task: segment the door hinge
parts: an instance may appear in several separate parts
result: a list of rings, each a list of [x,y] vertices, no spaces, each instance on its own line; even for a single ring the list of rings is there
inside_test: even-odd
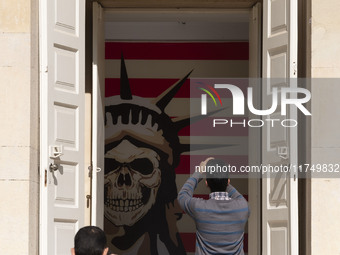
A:
[[[92,196],[90,195],[88,195],[86,196],[87,200],[87,208],[91,207],[90,206],[90,203]]]
[[[98,20],[101,21],[102,19],[102,7],[100,4],[101,8],[98,8]]]
[[[258,17],[258,8],[256,4],[252,9],[252,21],[255,23]]]
[[[47,169],[45,169],[44,174],[44,186],[47,187]]]
[[[93,168],[94,170],[93,165],[91,162],[91,164],[88,168],[89,172],[89,177],[92,178],[93,174]],[[98,167],[96,169],[96,173],[102,172],[101,171],[102,169]]]
[[[92,162],[91,164],[88,168],[89,172],[89,175],[88,173],[89,178],[92,178],[93,171],[93,167]]]
[[[296,62],[293,62],[293,75],[295,76],[297,73],[297,66]]]

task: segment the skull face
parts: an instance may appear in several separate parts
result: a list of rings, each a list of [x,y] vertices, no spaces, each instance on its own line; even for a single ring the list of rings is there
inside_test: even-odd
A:
[[[161,171],[159,167],[160,156],[153,150],[148,148],[141,148],[134,145],[127,140],[123,140],[119,145],[109,151],[105,155],[105,200],[104,215],[108,219],[117,226],[127,225],[129,226],[133,225],[139,220],[146,215],[156,201],[156,197],[161,181]]]

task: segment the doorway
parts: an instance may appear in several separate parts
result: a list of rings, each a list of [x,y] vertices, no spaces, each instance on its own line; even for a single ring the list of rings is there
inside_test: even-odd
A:
[[[254,13],[247,10],[198,11],[200,10],[182,11],[120,11],[108,9],[105,12],[105,71],[105,100],[120,93],[119,88],[121,57],[123,53],[130,83],[132,94],[138,96],[146,98],[154,98],[191,70],[190,78],[249,78],[249,25],[250,16]],[[221,155],[216,154],[231,164],[239,166],[249,164],[248,146],[249,142],[248,129],[234,131],[228,135],[228,142],[234,144],[227,154]],[[190,86],[188,81],[167,106],[167,114],[172,117],[181,117],[190,114],[189,100],[190,92],[185,86]],[[195,226],[190,217],[184,215],[177,226],[187,254],[193,254],[195,250]],[[183,153],[180,164],[176,169],[176,184],[178,191],[189,176],[189,157],[204,158],[204,150],[199,152]],[[233,180],[233,185],[248,199],[248,186],[255,185],[252,190],[259,190],[258,182],[249,182],[245,178]],[[208,198],[209,190],[203,185],[199,185],[196,191],[196,197]],[[190,129],[179,132],[179,140],[189,140]],[[245,235],[244,250],[248,252],[248,239],[249,227],[247,226]],[[259,229],[253,228],[254,236],[260,236]],[[94,185],[104,187],[104,178],[100,178],[102,181]],[[207,138],[218,140],[218,136],[211,136]],[[258,195],[250,199],[255,200],[260,199]],[[255,212],[260,209],[256,207],[251,210]],[[254,49],[259,46],[251,45]],[[257,72],[252,69],[253,75]],[[257,157],[253,155],[251,160]],[[260,204],[255,202],[255,206]]]
[[[41,132],[40,196],[41,200],[40,209],[40,250],[42,254],[66,253],[72,245],[72,237],[78,229],[88,223],[84,216],[88,210],[91,200],[92,206],[92,224],[102,226],[103,205],[101,206],[104,191],[103,184],[104,174],[98,160],[103,158],[103,143],[94,142],[94,138],[103,142],[100,137],[104,132],[100,132],[96,125],[103,125],[104,116],[103,112],[104,100],[98,100],[104,93],[100,94],[95,88],[99,80],[105,77],[101,73],[105,68],[95,69],[96,61],[105,62],[103,56],[94,54],[93,91],[89,93],[92,97],[93,113],[100,113],[92,115],[92,146],[92,162],[93,182],[92,197],[88,195],[84,182],[88,182],[87,170],[90,165],[84,158],[85,122],[85,100],[87,92],[84,87],[87,70],[85,70],[85,42],[91,39],[85,37],[85,12],[92,8],[85,8],[85,1],[73,1],[72,9],[65,6],[63,1],[46,2],[42,1],[39,11],[40,29],[40,57],[41,83],[40,103],[42,107],[40,128]],[[272,1],[264,0],[263,17],[264,22],[263,31],[263,58],[264,62],[262,76],[267,77],[282,75],[287,78],[296,76],[296,19],[296,1],[288,1],[282,0]],[[262,182],[268,189],[264,192],[250,192],[249,202],[254,194],[261,194],[266,207],[262,206],[262,212],[269,211],[248,222],[254,222],[258,225],[261,218],[266,220],[261,229],[269,231],[260,233],[259,227],[256,232],[257,237],[262,236],[263,250],[265,255],[284,246],[286,251],[291,254],[296,254],[298,247],[296,202],[297,187],[294,179],[289,179],[294,188],[282,182],[279,190],[285,190],[285,204],[280,204],[278,209],[274,201],[281,198],[270,196],[271,188],[275,186],[275,182]],[[221,10],[198,9],[194,10],[186,9],[189,13],[199,13],[199,19],[210,15],[218,17]],[[127,10],[121,9],[115,11],[128,16],[129,12],[140,14],[142,10],[131,9]],[[201,7],[213,6],[215,8],[220,7],[211,2],[204,5],[202,0],[196,6],[194,2],[190,2],[192,6]],[[104,49],[104,35],[96,32],[93,36],[93,43],[97,38],[103,42],[101,49]],[[275,152],[276,144],[267,149],[273,149],[271,159],[278,158]],[[294,146],[289,152],[292,159],[296,160]],[[290,142],[296,141],[296,136],[284,136]],[[52,167],[54,163],[63,166],[57,169]],[[172,9],[174,13],[181,12],[181,9]],[[256,20],[253,9],[251,18]],[[269,224],[274,221],[285,224]],[[255,185],[254,189],[258,191],[259,185]],[[260,204],[257,197],[254,204]],[[101,26],[97,22],[96,31]],[[74,157],[76,151],[79,159]],[[224,10],[233,13],[235,10]],[[99,11],[96,16],[102,17]],[[254,243],[259,246],[260,240]],[[162,13],[160,18],[167,16]],[[248,251],[258,251],[257,248]],[[168,5],[179,4],[174,2]],[[249,40],[255,39],[252,35]],[[249,61],[255,59],[251,56]],[[101,45],[97,40],[96,45]],[[263,147],[261,152],[266,152]],[[248,191],[252,190],[249,185]],[[283,236],[285,241],[282,245]],[[156,14],[160,11],[154,10]],[[99,47],[94,48],[99,51]]]

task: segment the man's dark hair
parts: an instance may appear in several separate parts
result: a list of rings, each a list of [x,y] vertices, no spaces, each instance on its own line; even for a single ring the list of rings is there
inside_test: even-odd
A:
[[[207,171],[206,173],[206,177],[207,183],[212,193],[213,192],[225,192],[227,187],[228,183],[229,176],[227,171],[228,165],[224,161],[216,159],[212,159],[207,162],[206,167]],[[211,170],[214,169],[213,173]]]
[[[88,226],[80,229],[79,230],[76,235],[74,239],[74,244],[75,254],[78,255],[102,255],[104,250],[107,246],[107,242],[106,237],[104,231],[99,228],[95,226]]]

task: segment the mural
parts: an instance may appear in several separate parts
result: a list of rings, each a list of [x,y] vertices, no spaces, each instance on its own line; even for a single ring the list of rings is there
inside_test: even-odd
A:
[[[207,129],[201,129],[208,119],[197,119],[193,117],[200,114],[199,101],[203,92],[195,87],[195,77],[205,78],[218,77],[228,78],[239,77],[248,77],[248,42],[156,42],[106,41],[105,46],[105,62],[106,68],[105,85],[106,118],[115,122],[112,127],[107,126],[106,143],[106,153],[121,143],[117,142],[122,140],[122,130],[126,131],[127,141],[136,147],[151,149],[156,152],[161,159],[158,168],[163,175],[160,179],[163,184],[158,186],[156,201],[163,201],[154,204],[147,214],[140,219],[134,226],[114,224],[106,218],[105,231],[108,237],[110,248],[118,254],[153,254],[171,254],[165,243],[159,237],[170,239],[178,247],[176,243],[178,238],[182,240],[180,245],[184,247],[187,255],[193,255],[195,251],[196,228],[194,223],[188,215],[182,214],[175,200],[176,186],[179,190],[190,175],[190,166],[200,162],[210,155],[220,158],[236,166],[245,165],[248,161],[248,128],[228,128],[224,127],[212,133]],[[165,135],[176,137],[168,139],[144,126],[140,128],[135,125],[121,127],[117,123],[129,121],[116,115],[124,106],[117,106],[123,103],[134,105],[131,117],[136,116],[134,112],[143,107],[156,112],[149,120],[154,120],[165,111],[162,115],[168,115],[174,124],[170,123]],[[170,88],[175,83],[191,69],[195,69],[170,100],[165,109],[160,108],[155,104]],[[119,96],[125,88],[121,86],[121,71],[126,73],[122,67],[121,51],[123,52],[129,75],[127,81],[131,100],[123,99]],[[121,209],[121,203],[116,196],[106,204],[112,203],[112,209],[125,211],[120,215],[126,215],[139,201],[131,201],[132,208]],[[205,199],[209,198],[209,191],[203,184],[198,186],[194,196]],[[240,191],[247,199],[247,179],[239,179],[236,187],[243,187]],[[124,142],[112,152],[119,154],[125,148],[129,155],[133,147],[126,147],[128,143]],[[223,94],[223,106],[232,110],[231,95]],[[167,161],[162,159],[170,158],[173,153],[177,155],[173,164],[169,167]],[[167,145],[168,141],[179,138],[177,154],[173,143]],[[238,144],[232,147],[219,147],[220,144]],[[247,252],[247,239],[248,233],[245,233],[245,252]],[[194,141],[198,136],[202,136],[202,141]],[[112,175],[111,182],[120,177]],[[178,130],[171,130],[172,125],[176,125]],[[114,138],[110,149],[110,136]],[[207,144],[214,144],[215,149],[207,146]],[[133,117],[133,123],[136,124],[137,118]],[[223,113],[219,116],[231,117]],[[192,116],[190,126],[188,116]],[[198,83],[198,87],[207,87]],[[169,168],[170,172],[161,172]],[[128,178],[133,175],[131,170]],[[209,110],[215,110],[213,105]],[[142,110],[142,114],[149,112]],[[161,225],[166,227],[157,229]],[[150,239],[150,235],[157,236]]]
[[[185,250],[177,229],[176,222],[182,217],[182,213],[177,202],[177,190],[175,176],[175,169],[179,163],[181,153],[189,149],[188,145],[179,143],[178,132],[190,123],[190,118],[172,119],[163,111],[186,80],[190,73],[169,88],[154,99],[150,99],[134,96],[131,90],[123,56],[121,62],[120,95],[106,98],[105,138],[105,178],[104,201],[105,231],[108,235],[108,241],[112,244],[111,248],[112,252],[120,254],[186,254]]]

